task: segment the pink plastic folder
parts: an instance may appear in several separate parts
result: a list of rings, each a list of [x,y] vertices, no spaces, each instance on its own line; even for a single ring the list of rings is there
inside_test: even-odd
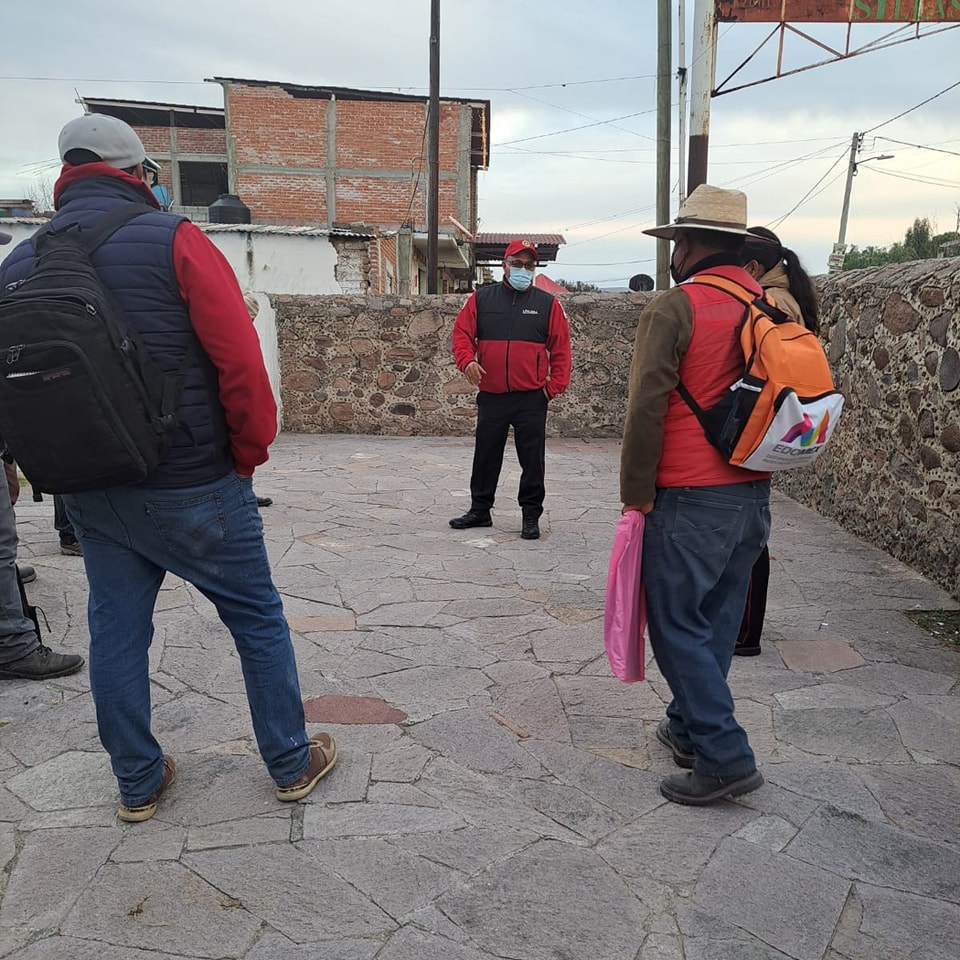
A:
[[[617,523],[608,571],[605,603],[604,632],[605,649],[612,672],[621,681],[629,683],[641,681],[645,678],[644,632],[646,625],[645,602],[641,580],[641,568],[644,516],[640,511],[628,511]]]

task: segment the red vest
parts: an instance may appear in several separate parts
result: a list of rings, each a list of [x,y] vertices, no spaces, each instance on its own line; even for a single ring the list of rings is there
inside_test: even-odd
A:
[[[702,409],[712,407],[744,370],[744,357],[736,331],[744,315],[744,306],[722,291],[701,285],[685,283],[680,287],[690,300],[693,310],[693,331],[688,348],[679,365],[679,377]],[[663,445],[656,478],[656,487],[706,487],[768,478],[771,474],[732,467],[706,439],[699,421],[675,390],[670,392],[664,426]],[[731,278],[759,296],[762,290],[740,267],[720,266],[702,272]]]

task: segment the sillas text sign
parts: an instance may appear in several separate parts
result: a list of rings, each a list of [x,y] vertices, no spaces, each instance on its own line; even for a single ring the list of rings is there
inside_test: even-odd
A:
[[[854,23],[960,22],[960,0],[715,0],[716,16],[719,21],[754,22],[821,22]]]

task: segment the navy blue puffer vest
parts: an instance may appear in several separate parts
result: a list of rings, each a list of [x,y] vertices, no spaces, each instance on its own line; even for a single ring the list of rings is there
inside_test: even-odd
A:
[[[136,330],[152,358],[164,372],[176,373],[194,336],[186,304],[180,295],[173,260],[173,238],[182,218],[157,210],[120,227],[93,255],[93,262],[125,321]],[[207,355],[200,348],[198,360],[189,368],[178,412],[181,428],[172,434],[158,467],[141,485],[149,487],[185,487],[217,479],[227,473],[233,465],[223,408],[219,400],[217,372]],[[93,177],[70,184],[63,192],[53,225],[61,227],[76,221],[83,228],[92,228],[103,215],[123,204],[145,200],[133,186],[110,177]],[[0,286],[25,277],[33,263],[33,249],[28,241],[14,249],[0,267]]]

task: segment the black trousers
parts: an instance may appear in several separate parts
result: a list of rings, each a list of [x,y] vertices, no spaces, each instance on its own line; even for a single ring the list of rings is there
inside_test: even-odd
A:
[[[742,624],[736,646],[746,648],[759,647],[764,623],[770,567],[769,549],[765,546],[752,570]]]
[[[546,417],[548,401],[543,390],[495,394],[480,391],[477,396],[478,412],[475,447],[471,481],[471,510],[487,513],[494,504],[509,428],[513,427],[516,450],[522,473],[519,486],[518,501],[524,517],[536,519],[542,514],[544,495]]]

